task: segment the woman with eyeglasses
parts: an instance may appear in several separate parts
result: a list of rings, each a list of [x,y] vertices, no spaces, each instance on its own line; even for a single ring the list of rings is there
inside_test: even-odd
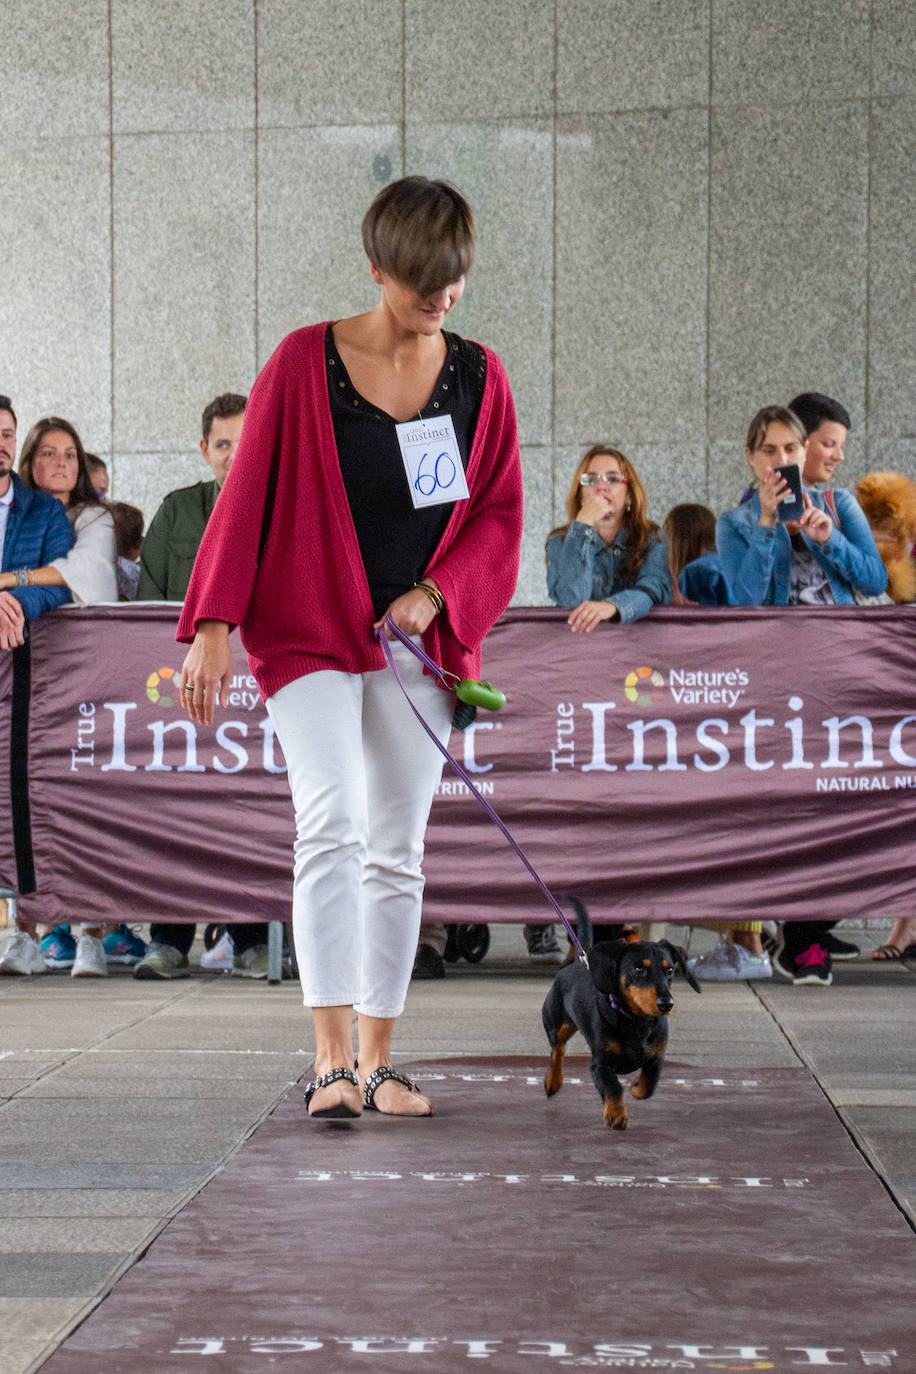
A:
[[[546,547],[548,592],[555,605],[573,607],[568,622],[574,632],[589,632],[602,622],[627,623],[643,618],[653,606],[671,603],[671,589],[666,542],[658,526],[647,517],[647,495],[633,464],[619,450],[596,444],[585,453],[577,469],[565,503],[570,522],[549,534]]]

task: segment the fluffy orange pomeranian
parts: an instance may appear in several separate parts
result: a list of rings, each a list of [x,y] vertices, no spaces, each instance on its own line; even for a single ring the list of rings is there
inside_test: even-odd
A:
[[[888,594],[895,603],[913,602],[916,598],[916,568],[911,553],[916,534],[916,484],[903,474],[895,471],[878,471],[869,473],[856,484],[855,495],[871,527],[879,552],[888,572]]]

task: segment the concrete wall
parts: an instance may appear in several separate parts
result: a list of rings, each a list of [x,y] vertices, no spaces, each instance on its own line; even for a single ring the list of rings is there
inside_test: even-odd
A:
[[[480,254],[452,326],[497,348],[517,397],[528,495],[527,538],[518,602],[543,602],[543,535],[559,519],[570,472],[584,444],[611,440],[633,457],[645,477],[655,518],[685,498],[727,507],[744,483],[742,435],[755,409],[810,388],[841,398],[854,418],[845,481],[874,465],[916,470],[916,302],[912,273],[916,243],[916,6],[904,0],[461,0],[97,0],[5,0],[0,149],[3,169],[0,389],[14,394],[22,430],[49,410],[72,418],[89,448],[111,457],[115,494],[152,514],[163,492],[204,475],[196,451],[201,407],[219,390],[244,390],[282,335],[299,324],[369,308],[376,298],[359,243],[359,220],[376,190],[405,171],[448,177],[465,191],[479,215]]]

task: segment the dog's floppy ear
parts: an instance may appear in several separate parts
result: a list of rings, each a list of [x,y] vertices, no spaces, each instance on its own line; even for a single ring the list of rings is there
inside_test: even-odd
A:
[[[687,967],[685,951],[680,947],[666,940],[658,941],[661,948],[667,952],[673,961],[677,970],[682,974],[692,989],[698,993],[702,993],[702,988],[694,976]]]
[[[616,995],[619,991],[619,973],[620,961],[628,946],[625,940],[602,941],[590,947],[588,951],[588,966],[592,980],[598,990],[603,993]]]

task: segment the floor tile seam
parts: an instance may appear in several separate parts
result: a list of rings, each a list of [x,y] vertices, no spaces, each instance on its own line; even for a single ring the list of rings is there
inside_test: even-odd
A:
[[[811,1060],[792,1031],[781,1023],[763,996],[765,989],[753,986],[754,993],[771,1014],[791,1047],[834,1112],[838,1121],[861,1156],[882,1186],[892,1202],[912,1229],[916,1232],[916,1216],[911,1205],[902,1197],[898,1197],[883,1171],[883,1166],[879,1156],[865,1134],[847,1114],[846,1110],[834,1101]]]
[[[181,987],[174,990],[166,1002],[113,1028],[91,1044],[74,1048],[67,1053],[65,1058],[50,1065],[30,1081],[29,1088],[59,1072],[80,1056],[97,1052],[109,1041],[126,1032],[135,1029],[195,994],[196,989]],[[27,1089],[19,1089],[0,1104],[0,1110],[21,1095]]]
[[[44,1344],[38,1357],[22,1370],[20,1374],[35,1374],[65,1340],[69,1338],[110,1294],[120,1280],[144,1255],[167,1227],[228,1165],[289,1092],[289,1087],[284,1087],[258,1115],[235,1142],[223,1152],[211,1170],[202,1181],[189,1187],[179,1202],[162,1215],[157,1226],[151,1230],[141,1245],[126,1253],[123,1261],[99,1291],[83,1303],[74,1315],[59,1326],[54,1335]]]

